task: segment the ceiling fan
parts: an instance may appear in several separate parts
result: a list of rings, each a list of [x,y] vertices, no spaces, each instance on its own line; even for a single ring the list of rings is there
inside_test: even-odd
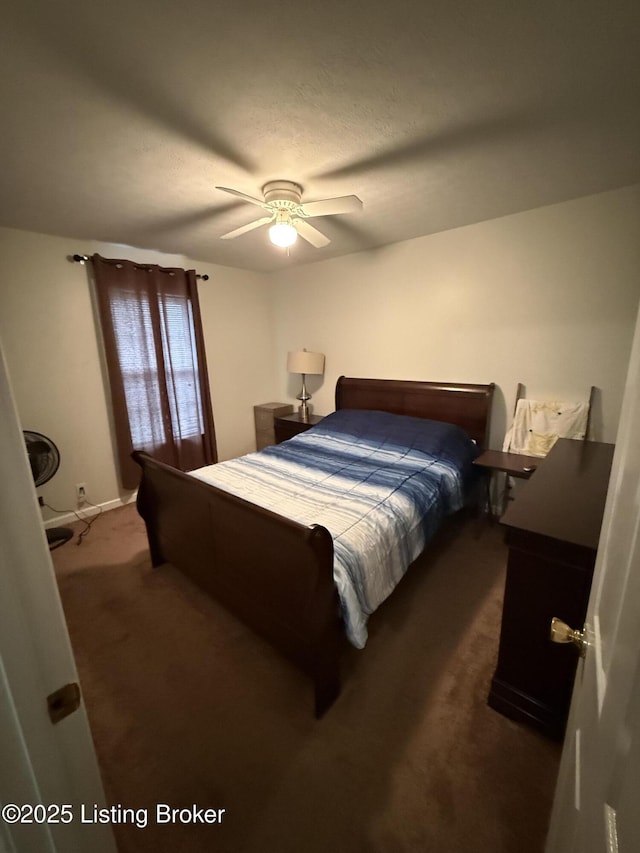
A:
[[[264,225],[272,223],[269,232],[269,238],[274,245],[287,248],[295,243],[298,235],[318,249],[330,243],[330,239],[306,220],[313,217],[355,212],[362,209],[363,203],[357,196],[353,195],[302,203],[302,187],[294,182],[279,180],[268,182],[262,190],[265,199],[261,200],[234,189],[223,187],[216,187],[216,189],[229,193],[266,210],[269,214],[222,235],[220,239],[232,239]]]

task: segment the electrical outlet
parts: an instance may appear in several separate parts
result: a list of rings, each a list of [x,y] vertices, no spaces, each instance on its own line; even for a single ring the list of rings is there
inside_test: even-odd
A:
[[[77,502],[79,506],[84,504],[86,500],[86,485],[83,483],[77,483],[76,486],[76,494]]]

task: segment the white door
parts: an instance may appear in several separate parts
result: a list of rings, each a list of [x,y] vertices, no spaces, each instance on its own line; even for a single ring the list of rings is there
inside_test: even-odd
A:
[[[625,391],[585,630],[589,645],[584,659],[578,668],[546,849],[550,853],[634,853],[640,850],[640,601],[640,320],[639,314]]]
[[[104,795],[84,705],[54,725],[49,717],[47,695],[78,679],[24,444],[7,375],[6,363],[0,346],[0,540],[0,807],[0,851],[51,853],[116,853],[112,830],[108,824],[82,824],[81,805],[104,806]],[[43,804],[48,811],[28,809],[36,804]]]

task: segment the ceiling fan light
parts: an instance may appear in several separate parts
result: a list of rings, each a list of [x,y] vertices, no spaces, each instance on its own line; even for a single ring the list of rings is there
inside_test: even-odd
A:
[[[275,245],[282,248],[287,248],[291,246],[296,242],[298,235],[294,226],[286,222],[277,222],[269,228],[269,240]]]

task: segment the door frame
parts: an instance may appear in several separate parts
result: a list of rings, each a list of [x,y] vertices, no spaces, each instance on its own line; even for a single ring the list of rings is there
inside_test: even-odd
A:
[[[81,824],[81,805],[106,806],[103,787],[84,704],[56,725],[49,718],[47,696],[66,684],[79,681],[16,407],[0,340],[0,543],[0,749],[3,759],[0,774],[0,801],[4,804],[70,804],[73,820],[68,823],[0,823],[0,843],[14,853],[26,853],[36,849],[45,853],[116,853],[113,831],[109,824]]]

